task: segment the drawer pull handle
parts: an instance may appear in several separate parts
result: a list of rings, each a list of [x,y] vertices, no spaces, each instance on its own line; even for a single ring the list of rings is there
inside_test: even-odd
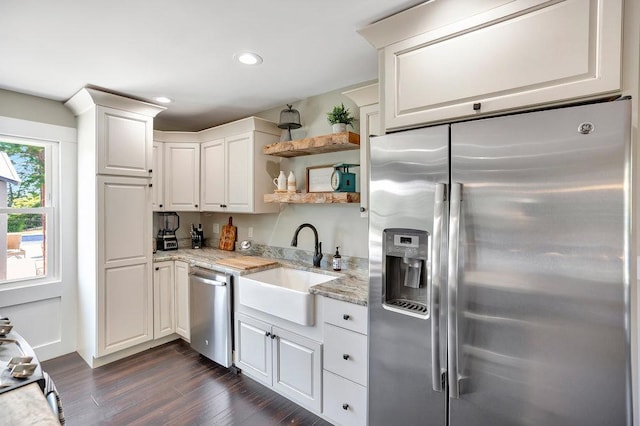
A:
[[[348,410],[349,408],[349,404],[345,403],[344,404],[343,402],[342,407],[344,410]]]
[[[343,356],[342,356],[344,360],[349,360],[350,356],[347,354],[343,354]]]
[[[348,320],[350,319],[350,315],[346,314],[343,314],[343,318],[344,320]]]

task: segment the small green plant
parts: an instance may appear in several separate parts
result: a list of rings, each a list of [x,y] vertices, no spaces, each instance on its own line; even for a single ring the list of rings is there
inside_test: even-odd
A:
[[[343,103],[339,106],[334,106],[332,111],[327,113],[327,118],[330,124],[343,123],[347,125],[352,125],[354,118],[348,108],[345,107]]]

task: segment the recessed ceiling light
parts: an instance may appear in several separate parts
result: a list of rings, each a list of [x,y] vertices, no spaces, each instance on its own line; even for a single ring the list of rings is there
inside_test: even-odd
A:
[[[161,103],[171,103],[172,101],[173,100],[169,98],[164,96],[160,96],[153,99],[156,100],[154,101]]]
[[[241,63],[247,65],[257,65],[263,62],[262,57],[255,53],[246,51],[235,53],[234,58]]]

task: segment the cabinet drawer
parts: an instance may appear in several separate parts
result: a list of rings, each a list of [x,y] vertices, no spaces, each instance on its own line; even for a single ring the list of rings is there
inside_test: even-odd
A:
[[[367,413],[367,389],[362,386],[334,374],[325,370],[323,372],[323,414],[338,424],[345,426],[358,425],[366,425]]]
[[[324,298],[324,321],[331,324],[361,333],[366,335],[368,328],[367,324],[368,318],[367,308],[364,306],[354,304],[329,298]]]
[[[325,324],[324,337],[324,368],[332,372],[363,385],[367,385],[367,336],[327,324]]]

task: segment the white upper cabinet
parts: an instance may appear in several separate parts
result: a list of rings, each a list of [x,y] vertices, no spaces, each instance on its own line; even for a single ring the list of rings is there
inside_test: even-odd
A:
[[[97,106],[99,139],[98,150],[98,173],[116,175],[138,177],[149,177],[151,172],[152,136],[153,131],[152,127],[153,119],[143,115],[102,106]]]
[[[373,84],[343,92],[343,94],[354,100],[359,108],[360,114],[360,167],[359,171],[360,175],[360,207],[361,217],[368,217],[369,203],[368,204],[369,162],[370,152],[369,143],[370,137],[384,134],[381,127],[379,100],[379,83]]]
[[[408,128],[423,124],[583,99],[618,93],[621,89],[622,0],[523,0],[505,1],[491,0],[485,10],[476,10],[482,6],[477,4],[467,8],[464,1],[426,3],[359,31],[382,51],[382,70],[384,122],[385,129]],[[407,22],[423,19],[423,31],[407,38]],[[379,35],[385,32],[389,35],[386,39]]]
[[[151,177],[152,161],[153,133],[153,117],[166,108],[92,89],[84,88],[70,99],[65,105],[71,109],[75,115],[84,117],[78,128],[79,132],[79,143],[96,145],[85,151],[92,153],[91,161],[95,162],[91,172],[95,174],[137,177]]]
[[[152,160],[152,211],[164,211],[164,168],[163,161],[164,157],[163,152],[164,146],[162,143],[153,141]]]
[[[273,191],[273,179],[279,169],[278,161],[261,153],[264,146],[278,141],[280,131],[274,123],[251,117],[201,132],[206,141],[201,144],[201,211],[212,211],[246,213],[262,213],[277,212],[279,208],[277,204],[265,203],[263,194]]]
[[[200,185],[200,143],[164,143],[164,191],[165,205],[164,210],[171,211],[199,211]]]
[[[225,178],[226,171],[225,146],[225,139],[221,138],[213,141],[202,143],[201,148],[201,207],[203,211],[224,211],[224,205],[226,201],[225,195],[226,191]]]

